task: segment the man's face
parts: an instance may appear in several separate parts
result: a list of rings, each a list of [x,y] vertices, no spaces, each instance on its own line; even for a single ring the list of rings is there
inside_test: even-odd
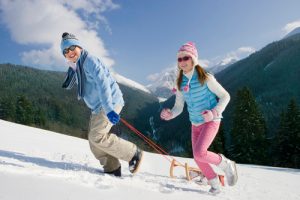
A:
[[[70,46],[70,47],[64,50],[64,54],[67,60],[74,63],[77,61],[80,56],[81,52],[81,48],[77,46]]]

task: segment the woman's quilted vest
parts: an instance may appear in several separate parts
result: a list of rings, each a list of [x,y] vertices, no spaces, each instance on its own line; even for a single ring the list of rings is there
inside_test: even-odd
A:
[[[208,89],[207,83],[201,84],[198,79],[198,75],[196,71],[195,72],[192,77],[189,84],[189,89],[186,93],[183,89],[183,87],[187,85],[189,80],[186,76],[183,75],[183,79],[182,81],[181,88],[180,88],[183,95],[184,99],[187,104],[187,108],[189,113],[189,117],[190,121],[194,124],[204,123],[204,120],[201,114],[204,110],[210,110],[214,108],[217,104],[217,96]]]

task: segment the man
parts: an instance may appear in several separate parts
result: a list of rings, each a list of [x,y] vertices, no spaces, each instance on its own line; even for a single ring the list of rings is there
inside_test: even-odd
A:
[[[117,83],[111,75],[109,71],[98,58],[88,53],[83,47],[77,38],[73,34],[67,33],[63,33],[61,43],[61,52],[67,60],[70,66],[63,84],[63,88],[70,89],[77,83],[78,99],[83,99],[86,104],[91,110],[92,114],[91,114],[88,138],[91,150],[94,155],[100,162],[104,169],[104,172],[119,177],[121,176],[121,166],[119,159],[129,162],[129,169],[131,173],[136,173],[142,160],[143,152],[134,144],[121,138],[110,132],[111,127],[119,122],[120,118],[119,114],[124,106],[124,102],[122,93]]]

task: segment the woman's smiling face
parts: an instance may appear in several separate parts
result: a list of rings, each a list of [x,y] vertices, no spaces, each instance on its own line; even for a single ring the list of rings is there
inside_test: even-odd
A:
[[[182,54],[178,56],[177,60],[179,68],[183,70],[183,72],[187,73],[191,71],[192,71],[193,67],[193,63],[192,58],[188,55]]]

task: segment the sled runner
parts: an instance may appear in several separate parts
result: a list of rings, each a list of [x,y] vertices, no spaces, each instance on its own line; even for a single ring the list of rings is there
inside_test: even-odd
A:
[[[201,171],[200,169],[194,167],[190,167],[186,162],[184,165],[178,162],[174,159],[173,159],[171,163],[170,170],[170,177],[172,178],[176,178],[176,176],[174,176],[174,168],[178,166],[186,168],[185,169],[185,178],[189,181],[190,181],[198,177],[202,178],[200,179],[204,178],[204,176]],[[222,186],[224,186],[224,176],[219,174],[218,175],[219,179]]]

